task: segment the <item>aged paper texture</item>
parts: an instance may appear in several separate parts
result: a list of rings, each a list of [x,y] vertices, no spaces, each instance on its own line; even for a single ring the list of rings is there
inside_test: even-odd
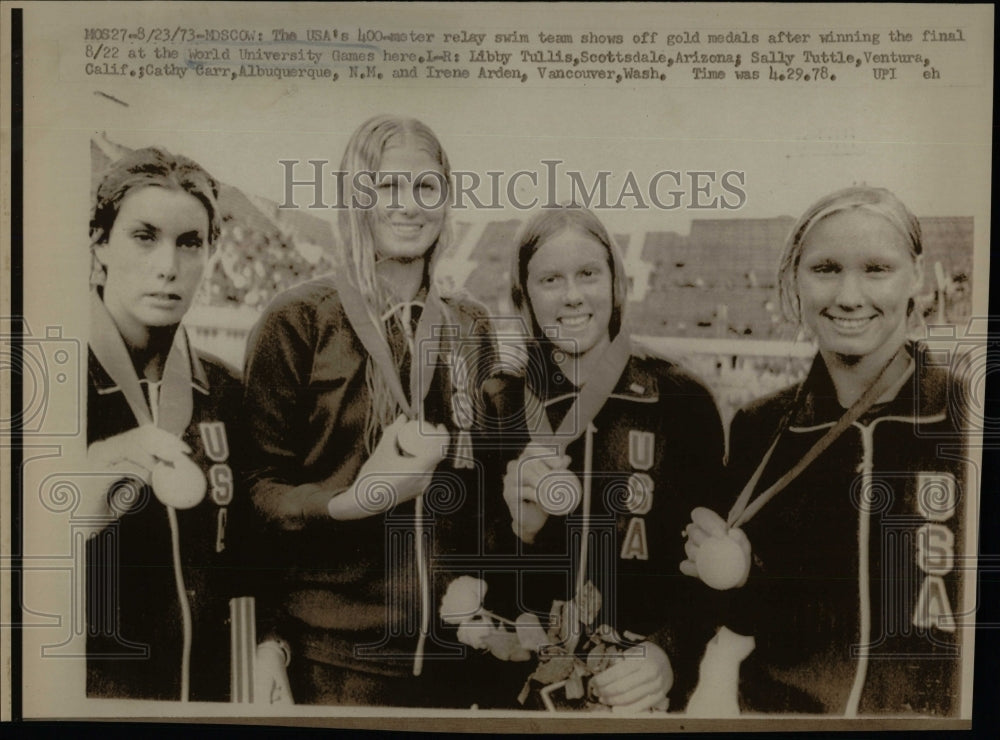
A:
[[[3,27],[18,13],[23,33],[23,263],[11,269],[8,196],[4,202],[4,278],[24,290],[21,316],[4,304],[3,355],[21,333],[23,366],[3,378],[22,385],[23,410],[3,410],[4,455],[17,425],[23,487],[4,482],[4,529],[4,597],[15,598],[16,641],[4,622],[5,711],[26,718],[222,718],[226,721],[393,728],[547,731],[882,728],[966,728],[972,718],[976,556],[996,552],[997,542],[977,542],[981,449],[991,439],[984,411],[990,255],[993,8],[985,5],[342,3],[3,3]],[[95,264],[88,231],[95,194],[107,168],[132,151],[153,146],[193,159],[219,182],[221,233],[184,324],[193,347],[242,370],[251,329],[273,299],[295,284],[343,267],[341,157],[353,131],[377,113],[413,117],[432,129],[450,161],[450,245],[434,266],[437,290],[474,300],[501,331],[512,316],[510,258],[520,224],[546,207],[571,201],[590,207],[622,252],[631,339],[657,356],[672,358],[710,391],[726,430],[741,407],[804,379],[817,352],[816,338],[782,313],[777,274],[782,248],[796,220],[822,196],[850,186],[887,188],[918,218],[924,247],[909,313],[935,367],[966,379],[966,390],[941,402],[964,432],[940,441],[919,467],[875,457],[888,468],[886,488],[857,494],[864,516],[862,560],[883,558],[881,576],[861,575],[859,643],[833,645],[830,666],[849,666],[846,680],[831,667],[806,701],[793,690],[772,708],[737,712],[735,671],[712,689],[707,662],[689,712],[615,713],[550,681],[531,709],[503,708],[494,695],[448,708],[415,705],[443,688],[410,675],[411,706],[302,704],[127,699],[88,691],[88,663],[87,552],[94,525],[83,504],[92,476],[85,440],[98,412],[88,407],[88,347],[96,341],[88,307]],[[687,526],[687,517],[645,529],[649,506],[629,504],[613,559],[626,572]],[[211,450],[212,421],[202,423],[219,552],[242,533],[225,507],[244,490],[223,452]],[[760,670],[786,688],[825,659],[808,628],[792,629],[773,663],[758,632]],[[634,481],[649,480],[649,495],[667,496],[671,483],[648,475],[637,421],[625,438]],[[888,698],[907,660],[934,669],[919,700]],[[815,313],[848,335],[896,310],[876,301],[870,315]],[[934,499],[896,513],[892,481],[914,478]],[[755,554],[765,560],[788,533],[748,528]],[[669,604],[652,588],[638,595],[653,611],[704,613],[688,602]],[[898,438],[899,455],[926,442],[919,412]],[[19,590],[11,592],[11,526],[22,526]],[[479,671],[511,666],[479,644]],[[488,624],[499,634],[524,611],[513,605]],[[10,32],[3,30],[5,89],[12,71]],[[3,135],[5,183],[13,153],[6,115]],[[888,565],[897,546],[907,553],[904,578]],[[597,664],[580,658],[577,679],[587,686]],[[865,277],[888,270],[874,258],[860,257]],[[835,478],[834,462],[820,455],[818,472]],[[808,277],[848,268],[833,259]],[[665,582],[683,580],[675,563],[661,573]],[[820,610],[832,631],[846,616]],[[250,568],[249,581],[259,584],[274,574]],[[727,500],[734,503],[759,454]],[[331,622],[349,618],[330,606]],[[804,668],[795,657],[816,652]],[[923,639],[927,653],[905,644]],[[908,609],[901,622],[884,615]]]

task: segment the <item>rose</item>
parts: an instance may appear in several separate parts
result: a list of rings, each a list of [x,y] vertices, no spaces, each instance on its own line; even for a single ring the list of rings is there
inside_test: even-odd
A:
[[[494,623],[488,616],[480,614],[470,618],[464,619],[459,626],[456,635],[459,641],[476,649],[483,649],[487,647],[486,638],[496,630]]]
[[[483,600],[488,587],[485,581],[469,576],[460,576],[450,583],[442,600],[440,610],[442,619],[449,624],[461,624],[474,618],[482,609]]]
[[[544,631],[537,616],[533,614],[523,613],[517,617],[515,625],[515,630],[518,637],[520,646],[527,650],[538,652],[544,646],[551,644],[551,639]]]

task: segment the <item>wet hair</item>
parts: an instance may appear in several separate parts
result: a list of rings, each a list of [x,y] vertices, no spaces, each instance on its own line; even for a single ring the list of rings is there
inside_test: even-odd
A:
[[[439,140],[427,125],[416,119],[384,114],[366,120],[351,136],[340,164],[340,171],[344,173],[343,203],[349,205],[338,213],[338,224],[350,275],[364,298],[371,320],[385,338],[386,330],[383,317],[392,299],[386,286],[379,284],[375,270],[377,246],[374,233],[375,209],[370,206],[371,194],[358,188],[358,175],[379,172],[385,149],[395,146],[415,146],[426,151],[441,170],[443,177],[441,207],[447,209],[449,198],[448,184],[451,172],[447,156]],[[371,407],[366,424],[366,446],[373,449],[382,428],[390,423],[400,411],[383,377],[369,356],[366,369],[366,381],[371,399]],[[449,220],[447,210],[440,234],[425,256],[424,284],[429,286],[433,260],[447,250],[450,241]]]
[[[626,304],[627,280],[623,267],[620,251],[603,224],[592,211],[572,203],[552,207],[546,206],[529,219],[519,232],[513,256],[511,297],[514,306],[535,338],[541,338],[543,333],[534,316],[527,290],[528,266],[533,256],[546,243],[565,230],[574,230],[592,237],[606,249],[608,262],[612,278],[612,309],[609,324],[609,338],[614,339],[622,328]]]
[[[162,149],[151,147],[132,151],[116,161],[106,170],[97,189],[90,224],[90,240],[93,247],[107,242],[125,197],[133,190],[145,187],[159,187],[186,192],[198,199],[204,206],[209,217],[209,231],[207,238],[210,246],[214,244],[221,232],[218,204],[219,184],[207,171],[194,161],[180,155],[174,155]]]
[[[777,279],[782,310],[786,318],[796,323],[801,321],[800,302],[796,275],[806,237],[815,225],[829,216],[846,211],[859,210],[875,214],[887,220],[904,237],[914,261],[923,253],[919,221],[895,195],[887,189],[865,186],[854,186],[828,194],[811,205],[795,224],[787,240],[779,265]],[[912,298],[907,311],[912,312],[914,304]]]
[[[372,196],[359,188],[357,179],[360,174],[378,172],[385,149],[395,145],[413,144],[426,151],[439,166],[444,176],[443,189],[445,196],[450,175],[450,165],[442,146],[433,132],[423,123],[415,119],[388,115],[378,115],[364,122],[352,135],[340,164],[340,171],[345,174],[343,202],[349,206],[359,202],[362,207],[346,207],[338,213],[338,222],[341,238],[346,247],[346,256],[359,289],[379,315],[384,308],[384,291],[378,287],[375,276],[376,250],[374,231],[375,209],[367,206]],[[447,248],[447,217],[442,232],[426,257],[429,264],[433,255]],[[447,207],[447,197],[441,207]]]

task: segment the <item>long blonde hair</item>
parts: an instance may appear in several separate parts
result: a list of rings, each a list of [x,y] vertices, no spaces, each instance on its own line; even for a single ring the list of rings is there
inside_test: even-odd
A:
[[[365,305],[373,324],[385,340],[387,336],[386,323],[382,317],[392,301],[391,292],[378,279],[376,272],[376,246],[374,232],[374,209],[370,205],[371,194],[359,187],[359,175],[379,171],[384,152],[394,142],[404,138],[416,140],[440,167],[443,175],[445,217],[440,234],[425,256],[424,286],[429,287],[434,257],[447,250],[450,240],[449,198],[450,164],[438,138],[425,124],[415,119],[389,115],[378,115],[364,122],[353,134],[345,150],[340,167],[344,181],[343,203],[348,206],[338,213],[338,224],[350,275],[365,300]],[[370,453],[377,442],[382,429],[400,413],[399,407],[382,375],[369,356],[366,368],[366,382],[371,401],[365,428],[366,445]]]

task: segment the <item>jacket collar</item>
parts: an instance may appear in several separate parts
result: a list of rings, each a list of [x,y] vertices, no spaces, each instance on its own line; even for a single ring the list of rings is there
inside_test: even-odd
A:
[[[891,400],[876,404],[863,415],[859,421],[865,423],[874,418],[891,416],[897,418],[913,420],[939,416],[946,412],[948,398],[947,373],[941,368],[928,365],[925,346],[916,342],[906,345],[905,349],[911,358],[910,375]],[[817,353],[807,376],[799,388],[797,408],[793,410],[789,427],[812,427],[834,423],[846,411],[838,402],[834,385],[821,355]]]
[[[658,378],[633,355],[629,360],[612,394],[614,397],[643,402],[656,401],[659,396]]]
[[[183,325],[180,325],[177,330],[184,332],[184,338],[191,368],[192,382],[192,388],[204,395],[209,395],[211,387],[208,376],[201,357],[198,351],[191,343]],[[118,387],[102,365],[94,358],[92,377],[98,392],[104,394],[116,391]],[[146,383],[146,379],[140,379],[140,383]]]
[[[639,360],[636,356],[631,355],[610,397],[639,402],[651,402],[658,400],[659,392],[657,378]],[[579,389],[559,372],[551,372],[549,376],[549,381],[544,400],[546,406],[575,396]]]

